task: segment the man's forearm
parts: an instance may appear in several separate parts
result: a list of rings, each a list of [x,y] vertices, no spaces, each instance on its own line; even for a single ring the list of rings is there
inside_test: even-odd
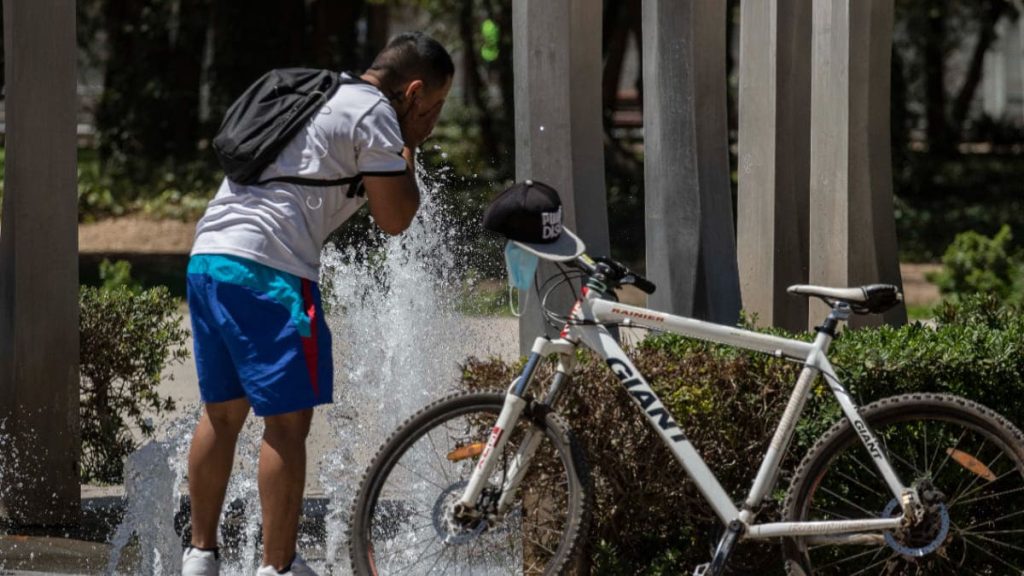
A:
[[[416,175],[415,148],[404,146],[401,154],[407,163],[407,174],[414,196],[409,199],[412,216],[418,210],[420,202],[420,195]]]
[[[410,174],[415,178],[415,149],[408,146],[404,146],[402,151],[402,155],[407,163]]]

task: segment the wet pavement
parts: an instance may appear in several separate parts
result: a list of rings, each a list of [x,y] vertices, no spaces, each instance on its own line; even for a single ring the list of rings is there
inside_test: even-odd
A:
[[[107,573],[112,545],[107,542],[123,516],[123,493],[117,486],[101,488],[84,487],[83,514],[80,524],[64,533],[55,535],[53,529],[43,530],[8,528],[6,534],[0,526],[0,576],[33,575],[70,575],[93,576]],[[310,494],[304,499],[299,542],[300,552],[309,562],[323,561],[325,544],[325,517],[329,502],[319,494]],[[234,544],[240,534],[241,519],[231,512],[237,509],[237,503],[228,503],[226,517],[222,526],[222,553],[229,557],[236,552]],[[138,549],[131,544],[123,550],[118,567],[118,574],[135,574],[139,559]],[[177,516],[176,531],[180,534],[184,516],[188,513],[187,502],[183,500]]]
[[[71,539],[40,536],[6,535],[0,537],[0,575],[37,574],[79,574],[86,575],[101,574],[105,569],[110,548],[108,544]]]

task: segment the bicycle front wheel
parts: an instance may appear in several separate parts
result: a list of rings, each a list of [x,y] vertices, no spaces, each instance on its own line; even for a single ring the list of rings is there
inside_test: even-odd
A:
[[[527,407],[515,427],[505,432],[509,438],[476,508],[492,512],[471,524],[454,519],[453,506],[465,490],[481,449],[486,444],[506,398],[503,393],[463,393],[438,401],[407,420],[382,447],[367,470],[353,506],[349,534],[350,555],[354,572],[361,575],[478,574],[560,574],[568,567],[589,516],[589,475],[581,453],[564,421],[553,412],[533,413],[532,405]],[[502,486],[526,434],[532,430],[541,434],[541,441],[510,510],[501,515],[494,514]]]
[[[880,446],[904,485],[916,487],[926,508],[925,519],[917,525],[882,534],[862,534],[844,537],[805,537],[790,539],[784,543],[788,572],[794,575],[867,575],[992,576],[1024,573],[1024,440],[1019,430],[996,413],[972,401],[945,394],[910,394],[874,402],[862,410],[862,415],[877,436]],[[786,497],[785,510],[788,521],[829,521],[899,516],[901,509],[855,431],[844,418],[816,443],[799,467]]]

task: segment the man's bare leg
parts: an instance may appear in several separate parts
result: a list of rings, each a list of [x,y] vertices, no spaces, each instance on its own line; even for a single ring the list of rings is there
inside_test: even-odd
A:
[[[191,503],[192,530],[191,543],[196,548],[210,549],[217,546],[217,529],[226,490],[232,468],[237,438],[251,407],[247,399],[242,398],[225,402],[206,404],[193,436],[189,456],[188,484]]]
[[[304,488],[306,463],[306,442],[313,413],[312,408],[265,418],[265,430],[261,447],[258,478],[263,520],[263,565],[270,565],[279,570],[288,565],[295,556],[298,524]]]

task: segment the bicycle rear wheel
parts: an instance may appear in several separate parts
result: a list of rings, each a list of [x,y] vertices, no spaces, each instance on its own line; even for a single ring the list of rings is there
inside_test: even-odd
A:
[[[911,394],[878,401],[865,407],[861,412],[903,484],[917,487],[928,511],[921,525],[879,535],[862,535],[844,540],[808,537],[788,539],[783,545],[790,575],[908,575],[951,576],[1024,574],[1024,440],[1020,431],[998,414],[974,402],[946,394]],[[900,515],[900,508],[855,431],[845,419],[823,436],[805,457],[792,481],[784,507],[788,521],[843,520]]]
[[[544,434],[510,512],[503,517],[466,524],[453,519],[452,508],[467,484],[482,446],[487,442],[506,398],[503,393],[463,393],[438,401],[407,420],[382,447],[365,473],[353,506],[349,534],[350,557],[355,574],[445,574],[560,574],[572,559],[590,514],[590,479],[582,454],[564,421],[553,412],[533,413],[532,405],[527,407],[516,426],[505,432],[509,439],[477,507],[493,510],[508,469],[527,431],[536,430]]]

